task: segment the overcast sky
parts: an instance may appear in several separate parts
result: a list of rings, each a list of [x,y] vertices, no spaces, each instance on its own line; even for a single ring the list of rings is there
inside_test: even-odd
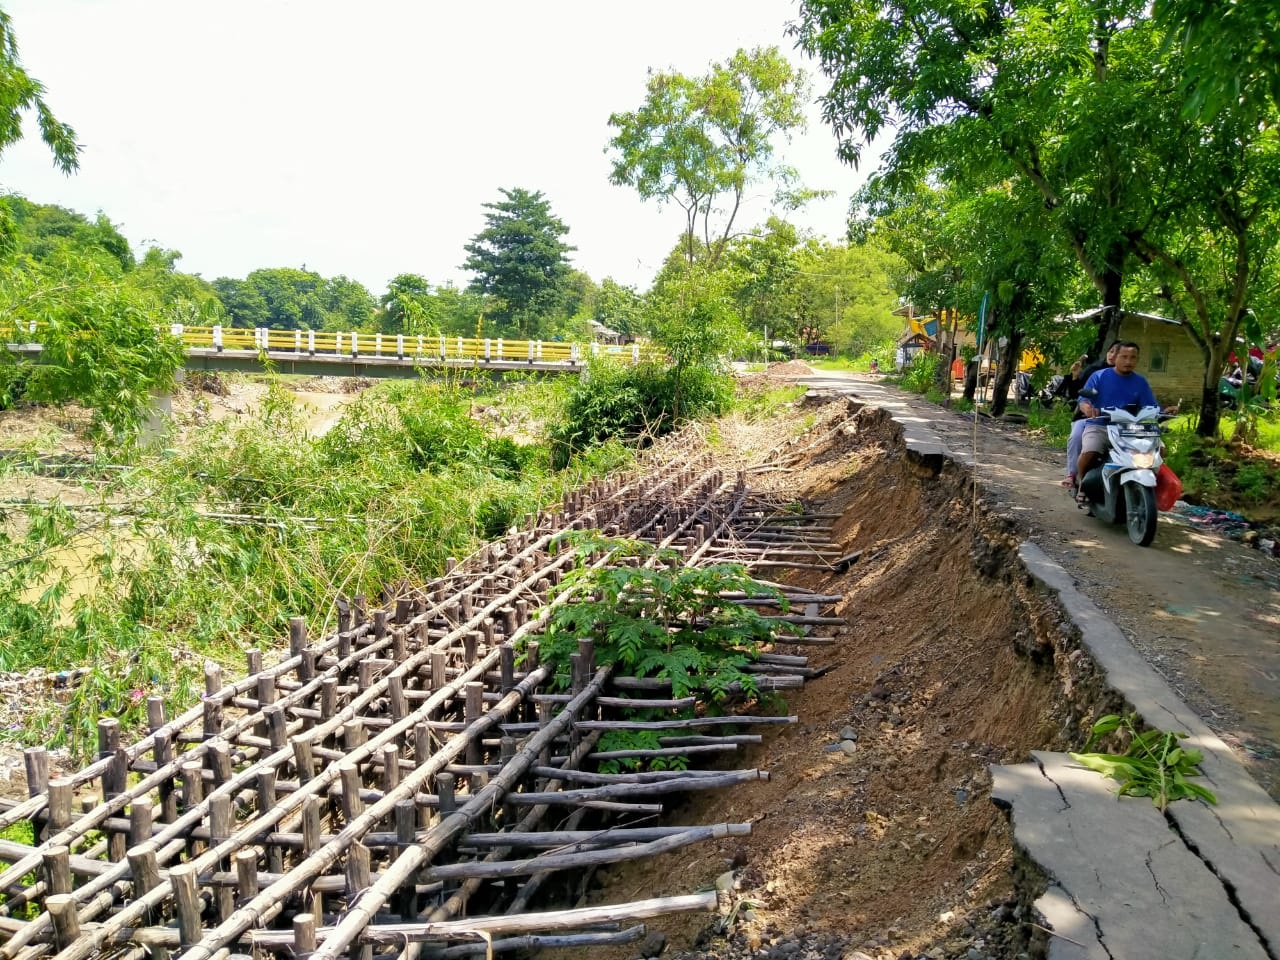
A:
[[[740,47],[776,44],[813,75],[783,31],[797,11],[792,0],[496,0],[453,3],[427,0],[0,0],[13,21],[24,66],[46,86],[47,101],[83,144],[80,171],[67,179],[56,171],[31,122],[26,139],[0,156],[0,188],[86,213],[104,210],[138,249],[153,243],[183,252],[180,268],[206,277],[243,276],[255,268],[292,266],[359,279],[377,296],[398,272],[419,273],[433,283],[465,283],[463,245],[483,227],[483,203],[500,199],[499,187],[541,190],[569,229],[575,265],[592,276],[645,287],[679,234],[683,215],[608,183],[608,115],[640,106],[648,67],[699,74]],[[783,151],[808,186],[836,192],[793,219],[822,236],[841,239],[850,196],[866,175],[836,161],[834,138],[814,106],[808,130]],[[746,213],[748,225],[765,219],[763,194]]]

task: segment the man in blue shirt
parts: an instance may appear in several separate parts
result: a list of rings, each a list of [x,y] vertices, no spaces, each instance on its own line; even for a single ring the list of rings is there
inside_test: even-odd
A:
[[[1147,380],[1141,375],[1135,372],[1139,354],[1139,346],[1129,340],[1118,345],[1113,367],[1100,370],[1091,375],[1081,391],[1080,407],[1090,419],[1082,435],[1082,447],[1076,474],[1082,481],[1087,472],[1107,453],[1108,443],[1106,428],[1108,418],[1100,414],[1104,408],[1123,407],[1135,402],[1139,408],[1159,405]]]

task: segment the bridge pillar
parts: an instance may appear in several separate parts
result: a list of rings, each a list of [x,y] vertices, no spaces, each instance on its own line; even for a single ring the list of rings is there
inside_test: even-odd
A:
[[[141,440],[144,445],[149,446],[159,443],[167,436],[173,415],[173,393],[169,391],[151,390],[151,404],[141,430]],[[174,376],[175,386],[185,380],[185,370],[179,367]]]

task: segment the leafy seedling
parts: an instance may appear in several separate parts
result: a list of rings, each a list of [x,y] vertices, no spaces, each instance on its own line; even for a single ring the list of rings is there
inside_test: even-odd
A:
[[[1179,741],[1188,738],[1186,733],[1155,730],[1139,732],[1136,725],[1136,713],[1128,716],[1112,715],[1103,716],[1093,726],[1091,735],[1085,746],[1086,750],[1103,737],[1122,729],[1131,736],[1130,744],[1125,754],[1088,753],[1070,753],[1075,761],[1095,771],[1120,782],[1119,796],[1147,796],[1162,813],[1170,801],[1189,798],[1200,799],[1210,804],[1217,804],[1217,798],[1211,791],[1187,779],[1201,774],[1198,765],[1204,757],[1200,751],[1181,747]]]

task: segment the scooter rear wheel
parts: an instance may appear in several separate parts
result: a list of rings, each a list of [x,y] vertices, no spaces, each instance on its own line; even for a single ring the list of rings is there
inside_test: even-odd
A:
[[[1124,484],[1127,532],[1130,539],[1136,546],[1149,547],[1155,536],[1157,520],[1157,511],[1154,489],[1133,482]]]

